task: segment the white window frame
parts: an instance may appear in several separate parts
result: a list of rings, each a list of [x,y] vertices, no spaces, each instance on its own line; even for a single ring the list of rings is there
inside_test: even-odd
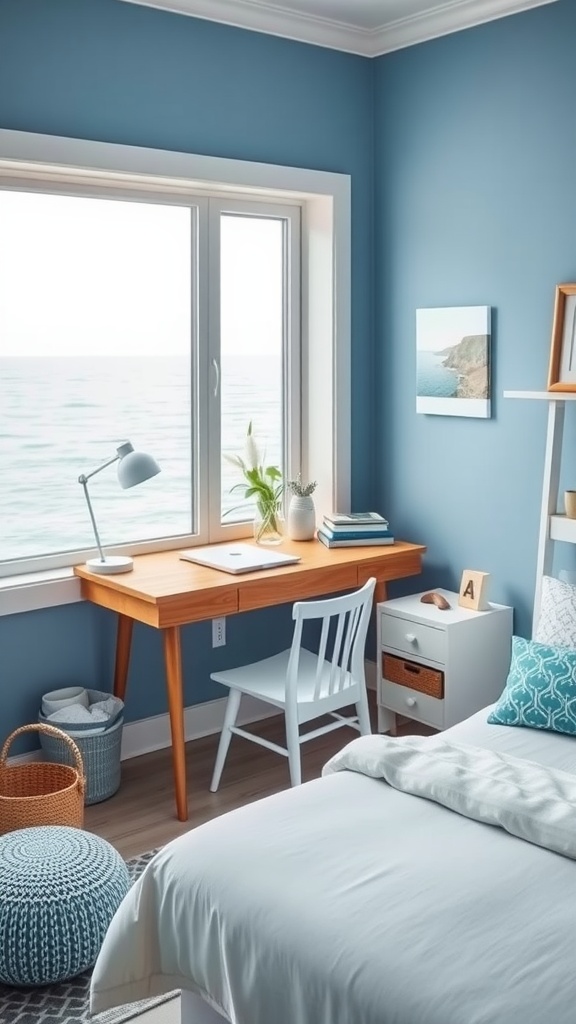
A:
[[[210,397],[199,396],[199,414],[208,416],[208,456],[202,461],[210,475],[200,483],[201,499],[204,503],[202,521],[209,521],[209,543],[249,536],[252,524],[231,521],[228,525],[220,516],[221,491],[221,414],[220,401],[211,401],[221,375],[220,328],[221,295],[218,286],[220,279],[220,216],[228,213],[252,216],[256,214],[253,197],[247,202],[234,197],[228,199],[224,198],[210,201],[208,250],[209,260],[208,342],[201,351],[201,359],[205,354],[208,363],[203,380],[210,379]],[[284,328],[284,380],[285,404],[283,422],[287,479],[294,478],[302,463],[302,440],[300,432],[302,413],[300,385],[301,369],[299,336],[301,328],[300,295],[301,280],[300,265],[301,232],[300,205],[291,199],[289,206],[260,199],[258,210],[263,216],[285,218],[289,223],[289,239],[286,263],[289,269],[285,300],[285,313],[289,319]],[[239,454],[243,454],[243,438],[238,438]],[[236,501],[241,502],[240,493]]]
[[[0,130],[0,179],[4,185],[22,187],[27,180],[31,186],[66,179],[92,189],[100,183],[150,193],[160,190],[238,194],[273,202],[280,197],[302,204],[301,322],[302,402],[301,468],[304,476],[319,481],[315,496],[318,510],[350,509],[351,423],[350,371],[351,367],[351,222],[350,177],[343,174],[58,137]],[[22,575],[0,579],[0,615],[80,601],[79,581],[68,568]],[[131,546],[131,552],[181,546],[181,542]]]

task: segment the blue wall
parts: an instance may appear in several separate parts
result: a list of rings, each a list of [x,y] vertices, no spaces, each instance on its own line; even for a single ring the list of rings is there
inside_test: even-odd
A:
[[[515,605],[517,632],[529,635],[546,424],[546,405],[502,399],[503,389],[543,389],[546,383],[554,286],[576,278],[576,206],[574,202],[576,65],[572,46],[576,33],[576,4],[565,0],[372,60],[109,0],[0,0],[0,127],[339,171],[351,174],[353,202],[353,505],[377,505],[390,516],[397,534],[429,545],[422,586],[457,586],[464,567],[492,572],[491,598]],[[39,694],[52,686],[73,683],[107,687],[113,662],[113,616],[82,604],[0,619],[0,739],[19,723],[34,718]],[[420,306],[483,304],[493,307],[493,417],[481,420],[416,415],[415,409],[415,310]],[[208,679],[210,671],[239,659],[244,648],[264,654],[290,632],[289,609],[230,618],[227,647],[212,652],[208,623],[183,630],[187,704],[221,695]],[[128,718],[165,711],[161,640],[154,630],[136,627]],[[566,468],[564,486],[576,487],[576,473]],[[567,413],[567,434],[574,435],[573,409]]]
[[[491,572],[490,598],[514,605],[516,631],[530,636],[547,413],[547,403],[503,399],[503,390],[546,390],[555,284],[576,280],[576,117],[576,64],[572,55],[576,29],[576,3],[561,1],[385,56],[376,62],[375,125],[377,387],[384,400],[378,405],[377,443],[379,504],[386,509],[399,534],[426,542],[429,552],[423,586],[442,585],[457,589],[463,568]],[[415,310],[422,306],[491,305],[493,312],[493,414],[490,421],[415,413]],[[573,445],[566,444],[565,487],[576,487]],[[574,438],[574,409],[567,409],[565,437]],[[572,567],[573,548],[560,544],[562,563]]]
[[[355,351],[352,385],[354,466],[353,489],[358,505],[371,505],[374,499],[372,350],[373,342],[373,108],[373,65],[363,58],[111,0],[0,0],[0,127],[11,129],[343,172],[351,175],[353,215],[353,332]],[[36,715],[39,695],[57,685],[78,684],[108,688],[113,660],[114,616],[87,606],[66,607],[0,618],[0,737]],[[187,705],[224,694],[209,678],[210,672],[242,658],[244,650],[271,653],[292,631],[288,606],[266,613],[246,614],[229,619],[226,647],[213,652],[207,622],[182,630]],[[127,718],[139,718],[166,710],[160,636],[153,630],[137,626],[129,685],[133,687]]]

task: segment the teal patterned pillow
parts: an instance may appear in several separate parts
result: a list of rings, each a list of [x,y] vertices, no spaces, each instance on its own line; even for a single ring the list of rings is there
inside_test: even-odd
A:
[[[535,728],[576,735],[576,651],[560,648],[513,636],[511,665],[504,691],[488,717],[488,723]]]

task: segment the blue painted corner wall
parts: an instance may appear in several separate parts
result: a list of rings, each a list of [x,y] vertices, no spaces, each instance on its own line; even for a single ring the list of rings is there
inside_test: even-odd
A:
[[[576,72],[571,43],[576,36],[576,4],[564,0],[372,60],[111,0],[2,0],[0,7],[0,127],[336,171],[351,174],[353,214],[352,261],[352,400],[353,494],[355,507],[378,506],[391,518],[396,534],[428,545],[424,577],[416,585],[457,587],[464,567],[492,573],[490,598],[514,605],[516,630],[529,636],[546,423],[545,405],[502,399],[503,389],[542,389],[546,383],[554,286],[576,278],[576,210],[572,202],[576,146],[574,107]],[[41,692],[71,683],[107,688],[113,663],[114,617],[96,608],[78,605],[0,618],[0,739],[22,722],[34,720]],[[490,420],[417,415],[415,409],[415,310],[421,306],[491,305],[493,414]],[[212,652],[208,623],[185,628],[183,638],[187,704],[222,695],[209,681],[209,671],[239,660],[244,651],[266,654],[290,635],[289,608],[231,618],[227,646]],[[136,719],[165,711],[162,658],[157,632],[141,627],[136,629],[128,719]],[[576,475],[566,463],[566,486],[576,486]],[[574,433],[569,409],[567,433]]]
[[[375,67],[375,272],[376,334],[375,377],[382,400],[378,405],[376,432],[378,503],[386,509],[399,535],[416,538],[429,546],[423,587],[439,585],[458,590],[464,568],[490,572],[490,598],[515,607],[515,631],[530,636],[547,419],[547,403],[503,398],[503,390],[546,390],[555,285],[576,279],[576,206],[574,200],[576,66],[570,52],[576,33],[576,3],[560,1],[385,56]],[[417,308],[487,304],[492,307],[492,418],[488,420],[415,414],[415,312]],[[565,486],[575,487],[573,408],[566,411]],[[574,551],[567,545],[559,560],[571,568]]]

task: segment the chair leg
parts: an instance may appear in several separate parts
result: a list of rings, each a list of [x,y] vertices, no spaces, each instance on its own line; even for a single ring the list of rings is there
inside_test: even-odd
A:
[[[285,716],[285,724],[289,766],[291,786],[293,787],[301,784],[301,757],[298,721],[296,715],[290,714],[287,708]]]
[[[231,727],[235,725],[241,699],[241,691],[234,689],[230,689],[227,701],[224,720],[221,733],[212,780],[210,786],[210,792],[216,792],[219,786],[222,773],[232,736]]]
[[[355,706],[359,722],[360,731],[361,735],[370,735],[372,731],[371,723],[366,692],[363,689]]]

